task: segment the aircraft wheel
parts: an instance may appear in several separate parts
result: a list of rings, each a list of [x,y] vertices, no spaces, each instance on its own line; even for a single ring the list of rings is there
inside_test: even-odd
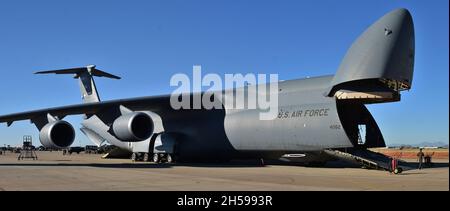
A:
[[[137,153],[132,153],[131,159],[133,162],[137,161],[137,156],[138,158]]]
[[[148,153],[144,153],[143,157],[143,161],[145,162],[149,162],[149,154]]]
[[[397,170],[397,174],[398,174],[402,173],[403,169],[400,167],[395,170]]]
[[[158,153],[154,153],[153,156],[153,162],[155,163],[159,163],[160,161],[160,157]]]
[[[173,156],[171,154],[167,154],[166,161],[167,159],[167,163],[171,163],[174,162]]]
[[[394,174],[398,174],[402,172],[402,169],[400,168],[395,168],[394,170]]]

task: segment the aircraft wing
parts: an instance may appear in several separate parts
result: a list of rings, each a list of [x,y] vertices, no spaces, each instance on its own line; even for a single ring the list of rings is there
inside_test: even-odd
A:
[[[14,121],[28,120],[32,120],[50,114],[53,116],[57,116],[61,119],[68,115],[90,114],[94,114],[105,109],[113,107],[118,107],[121,105],[134,110],[151,110],[155,112],[159,110],[166,110],[171,109],[170,104],[170,95],[161,95],[159,96],[145,97],[125,99],[106,101],[100,102],[79,104],[60,107],[49,108],[25,112],[11,114],[5,115],[0,116],[0,123],[6,123],[9,127]]]

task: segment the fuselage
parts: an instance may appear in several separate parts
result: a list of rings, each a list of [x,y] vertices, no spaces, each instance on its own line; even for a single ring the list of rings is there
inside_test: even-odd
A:
[[[357,125],[343,125],[339,113],[341,108],[335,97],[329,97],[325,94],[333,77],[329,76],[283,81],[278,83],[278,98],[277,117],[271,120],[260,120],[258,115],[262,112],[259,108],[251,109],[236,109],[224,103],[221,109],[187,109],[154,111],[152,115],[164,116],[164,119],[159,119],[161,126],[149,140],[138,143],[123,142],[108,133],[109,126],[101,124],[100,120],[92,117],[83,124],[112,144],[131,151],[140,143],[143,147],[139,151],[152,152],[152,142],[157,134],[164,133],[172,134],[176,140],[176,151],[179,157],[189,159],[205,158],[222,160],[240,157],[276,157],[286,153],[307,152],[319,151],[331,148],[345,148],[355,146],[356,138],[348,135],[349,128]],[[248,91],[250,86],[236,89],[223,91],[224,95]]]

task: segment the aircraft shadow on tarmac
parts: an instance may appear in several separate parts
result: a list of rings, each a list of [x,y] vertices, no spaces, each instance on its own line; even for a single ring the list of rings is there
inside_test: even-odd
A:
[[[218,168],[252,168],[265,167],[265,166],[255,162],[239,162],[217,163],[174,163],[170,164],[162,163],[158,164],[150,163],[139,162],[131,163],[28,163],[0,163],[0,167],[85,167],[108,168],[140,168],[144,169],[159,168],[187,167],[195,167]],[[63,160],[59,162],[70,162],[70,160]]]
[[[267,167],[268,165],[281,166],[292,166],[305,167],[305,165],[298,163],[291,163],[276,161],[267,161],[263,164],[257,161],[230,161],[232,162],[216,163],[189,163],[159,164],[139,162],[133,163],[19,163],[0,163],[0,167],[71,167],[85,167],[108,168],[129,168],[131,169],[136,168],[149,169],[181,167],[193,167],[220,168],[258,168]],[[324,166],[310,166],[306,165],[306,167],[315,168],[328,168],[332,169],[337,168],[361,168],[361,166],[354,164],[341,161],[333,161],[328,163]],[[449,163],[434,163],[430,166],[424,166],[425,169],[430,168],[444,168],[449,167]],[[408,162],[406,165],[412,169],[416,169],[418,166],[418,162]],[[63,162],[70,162],[70,160],[60,160]]]
[[[163,165],[149,164],[141,163],[143,164],[129,163],[113,163],[109,164],[99,163],[5,163],[0,163],[0,167],[87,167],[108,168],[131,168],[129,169],[136,168],[169,168],[172,166],[168,165]]]

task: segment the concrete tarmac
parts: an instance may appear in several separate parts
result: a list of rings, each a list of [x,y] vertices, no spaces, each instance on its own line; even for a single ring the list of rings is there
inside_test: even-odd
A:
[[[269,165],[263,166],[255,161],[220,164],[158,164],[139,162],[134,163],[127,159],[101,159],[99,155],[90,155],[82,153],[78,155],[63,156],[61,152],[37,152],[39,160],[17,160],[18,154],[9,153],[0,156],[0,191],[27,190],[123,190],[193,191],[212,190],[279,191],[294,191],[351,190],[449,190],[449,175],[448,160],[442,160],[433,168],[407,171],[399,175],[395,175],[385,171],[364,169],[350,166],[329,165],[320,168],[286,165]]]

